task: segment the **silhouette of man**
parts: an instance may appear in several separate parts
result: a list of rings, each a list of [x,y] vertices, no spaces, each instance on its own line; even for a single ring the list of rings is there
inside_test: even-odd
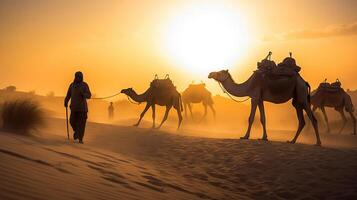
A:
[[[88,84],[83,81],[83,76],[82,72],[79,71],[75,73],[75,77],[73,82],[69,86],[67,94],[64,101],[64,106],[68,108],[68,103],[71,98],[70,110],[71,109],[70,119],[70,123],[72,128],[74,132],[73,138],[75,140],[79,139],[79,143],[83,143],[83,140],[85,129],[87,117],[88,108],[86,100],[91,98],[91,93]]]
[[[114,109],[113,102],[110,102],[110,104],[108,108],[108,115],[109,119],[113,119],[114,117]]]

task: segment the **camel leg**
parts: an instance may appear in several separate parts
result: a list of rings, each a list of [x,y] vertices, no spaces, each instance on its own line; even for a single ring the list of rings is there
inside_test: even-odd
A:
[[[133,125],[135,126],[139,126],[140,123],[145,114],[150,107],[150,104],[148,103],[147,102],[146,106],[141,114],[139,119],[137,123]]]
[[[178,108],[176,108],[178,116],[178,120],[179,120],[178,124],[178,128],[176,129],[179,129],[181,125],[182,121],[182,116],[181,111],[179,106]]]
[[[214,119],[216,119],[216,112],[212,104],[209,104],[209,106],[213,114]]]
[[[205,104],[203,104],[204,108],[204,113],[200,121],[201,123],[202,120],[206,118],[207,114],[207,105]]]
[[[356,135],[356,119],[353,113],[354,112],[349,111],[349,113],[353,122],[353,126],[354,130],[353,135]]]
[[[168,116],[168,114],[172,106],[173,105],[169,105],[165,107],[167,108],[166,109],[164,117],[161,123],[158,128],[158,129],[161,128],[161,127],[166,120],[167,120]]]
[[[341,129],[339,130],[339,134],[341,134],[347,123],[347,119],[344,113],[343,108],[336,110],[340,113],[343,123]]]
[[[262,100],[258,105],[260,113],[260,119],[263,129],[263,135],[262,140],[268,141],[268,139],[266,129],[266,119],[265,115],[264,104]]]
[[[318,123],[315,117],[312,112],[311,108],[309,104],[305,104],[304,107],[305,111],[313,125],[316,137],[316,146],[321,146],[321,142],[319,134],[318,125]]]
[[[303,114],[303,108],[301,106],[297,105],[295,106],[294,106],[296,110],[296,112],[298,119],[299,122],[298,129],[294,137],[291,141],[287,141],[290,143],[294,144],[298,138],[301,132],[305,125],[305,120]]]
[[[323,112],[324,117],[327,127],[327,132],[330,133],[330,128],[328,118],[326,113],[325,108],[323,105],[321,108],[322,114]]]
[[[249,139],[250,134],[252,125],[254,121],[255,114],[257,106],[257,104],[256,100],[253,100],[252,98],[251,103],[251,110],[249,118],[248,122],[249,120],[249,123],[248,128],[244,137],[239,138],[241,139]]]
[[[190,112],[191,118],[193,119],[192,107],[190,103],[188,103],[188,107]]]
[[[154,104],[150,107],[152,107],[152,115],[153,123],[152,128],[155,128],[155,104]]]
[[[187,118],[187,103],[184,103],[184,108],[185,118]]]

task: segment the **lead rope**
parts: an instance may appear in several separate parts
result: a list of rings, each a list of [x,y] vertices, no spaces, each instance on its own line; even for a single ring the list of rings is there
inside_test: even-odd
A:
[[[122,93],[120,92],[109,96],[103,97],[98,97],[97,98],[95,97],[90,99],[94,99],[99,100],[111,98],[116,96]],[[128,101],[133,104],[139,105],[141,103],[137,103],[133,101],[128,97],[130,96],[127,96]]]
[[[106,99],[114,97],[122,93],[120,92],[118,93],[116,93],[116,94],[104,97],[95,97],[90,99],[95,99],[99,100],[102,99]]]
[[[228,97],[232,100],[239,103],[242,103],[250,99],[250,97],[245,98],[247,99],[242,100],[238,100],[234,99],[222,85],[220,82],[218,82],[220,87],[221,87],[222,91],[227,94]]]

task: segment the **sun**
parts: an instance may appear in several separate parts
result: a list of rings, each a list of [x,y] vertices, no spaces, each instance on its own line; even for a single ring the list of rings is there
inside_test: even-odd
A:
[[[176,65],[185,70],[189,70],[195,74],[209,73],[212,70],[230,67],[236,63],[244,54],[248,47],[250,39],[247,27],[243,22],[239,12],[223,5],[213,5],[199,6],[197,5],[184,9],[171,20],[163,38],[164,38],[165,49],[169,56]]]

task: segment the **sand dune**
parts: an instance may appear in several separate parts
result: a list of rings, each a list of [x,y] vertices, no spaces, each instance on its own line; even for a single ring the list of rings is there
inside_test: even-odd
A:
[[[357,149],[351,144],[345,147],[319,147],[303,144],[290,145],[284,142],[265,142],[257,140],[241,141],[243,140],[194,137],[192,132],[183,130],[174,134],[150,129],[89,123],[85,145],[70,143],[65,140],[63,126],[64,120],[50,120],[50,125],[38,135],[34,137],[25,137],[1,132],[0,160],[0,199],[357,199]],[[289,135],[293,133],[275,133]]]

